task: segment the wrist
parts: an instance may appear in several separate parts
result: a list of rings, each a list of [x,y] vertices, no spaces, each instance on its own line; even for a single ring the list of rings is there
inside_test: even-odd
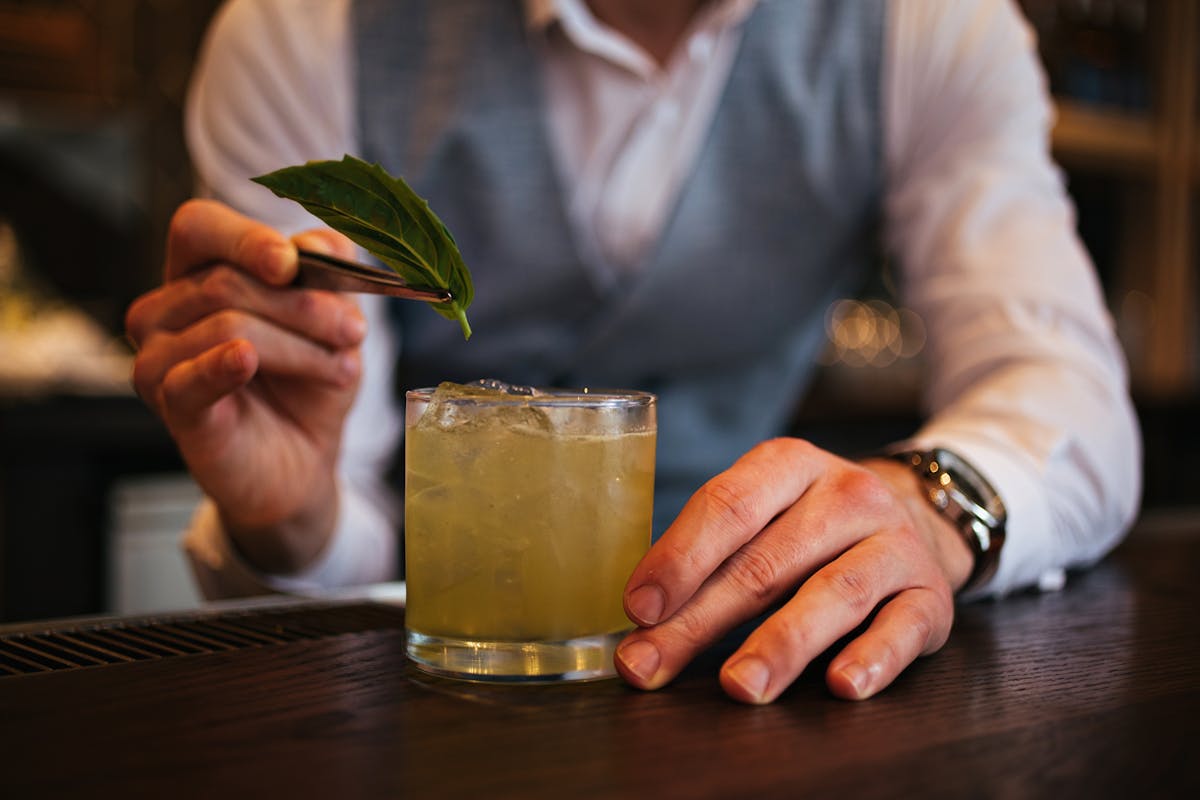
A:
[[[1000,553],[1006,538],[1007,511],[999,495],[982,473],[960,455],[944,448],[936,447],[930,449],[897,450],[890,457],[905,465],[917,478],[931,507],[956,529],[973,556],[972,570],[961,590],[973,590],[989,582],[999,567]]]
[[[914,471],[905,464],[890,458],[872,458],[862,462],[863,466],[869,469],[885,481],[903,504],[935,559],[952,590],[956,593],[965,586],[973,571],[975,558],[959,529],[930,503],[926,487]]]
[[[338,517],[339,497],[335,480],[331,477],[317,490],[307,494],[308,501],[304,507],[279,520],[241,519],[222,508],[218,509],[220,520],[231,543],[241,558],[256,570],[264,574],[286,576],[301,572],[313,564],[328,545],[335,529]]]

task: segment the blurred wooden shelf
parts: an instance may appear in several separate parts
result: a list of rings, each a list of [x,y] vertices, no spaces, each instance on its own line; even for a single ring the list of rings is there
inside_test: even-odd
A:
[[[1144,175],[1155,165],[1158,149],[1155,126],[1148,117],[1127,112],[1093,107],[1068,100],[1060,100],[1057,104],[1057,117],[1052,139],[1055,154],[1065,165],[1104,170],[1122,174]]]
[[[6,97],[21,103],[90,112],[115,105],[119,85],[118,64],[111,34],[103,25],[104,18],[98,11],[97,0],[75,0],[55,3],[0,0],[0,91]]]
[[[1148,0],[1146,10],[1152,108],[1144,114],[1090,106],[1059,98],[1052,144],[1056,158],[1068,169],[1095,173],[1123,181],[1117,273],[1106,287],[1129,358],[1134,389],[1145,396],[1163,398],[1195,395],[1200,389],[1200,294],[1196,277],[1200,265],[1195,230],[1200,214],[1200,4],[1192,0]],[[1121,317],[1129,297],[1137,313]]]

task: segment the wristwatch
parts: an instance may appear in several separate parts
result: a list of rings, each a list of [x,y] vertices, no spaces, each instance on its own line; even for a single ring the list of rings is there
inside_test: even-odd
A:
[[[999,555],[1005,539],[1006,510],[999,496],[986,479],[966,461],[949,450],[937,448],[929,450],[909,450],[893,453],[892,457],[909,464],[922,481],[927,497],[936,509],[950,520],[960,532],[974,556],[974,568],[961,591],[966,591],[982,584],[993,576],[999,564]]]

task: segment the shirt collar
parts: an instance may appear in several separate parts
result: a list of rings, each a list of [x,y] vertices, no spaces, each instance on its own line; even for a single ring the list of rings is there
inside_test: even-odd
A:
[[[544,42],[549,41],[551,33],[559,32],[579,51],[590,53],[618,66],[643,79],[649,80],[659,73],[659,67],[639,48],[631,42],[600,24],[593,16],[585,0],[524,0],[527,28],[531,36]],[[695,22],[696,30],[706,31],[709,39],[742,23],[758,3],[769,0],[712,0]]]
[[[543,32],[551,25],[559,20],[563,14],[562,5],[569,4],[577,6],[586,5],[585,0],[524,0],[526,26],[530,31]],[[714,13],[719,14],[723,25],[735,24],[745,18],[758,3],[766,0],[714,0]]]

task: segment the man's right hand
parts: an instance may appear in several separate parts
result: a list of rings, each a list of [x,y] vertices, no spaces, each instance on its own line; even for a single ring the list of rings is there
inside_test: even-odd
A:
[[[296,245],[352,257],[353,244],[330,230],[317,230],[288,239],[273,229],[213,201],[193,200],[182,205],[171,220],[163,285],[135,300],[126,314],[127,335],[138,351],[132,377],[138,394],[165,422],[194,478],[219,509],[225,528],[247,560],[263,571],[284,574],[300,570],[317,558],[332,532],[337,512],[335,469],[344,420],[354,398],[361,369],[360,349],[366,323],[355,302],[346,295],[291,287],[297,268]]]

